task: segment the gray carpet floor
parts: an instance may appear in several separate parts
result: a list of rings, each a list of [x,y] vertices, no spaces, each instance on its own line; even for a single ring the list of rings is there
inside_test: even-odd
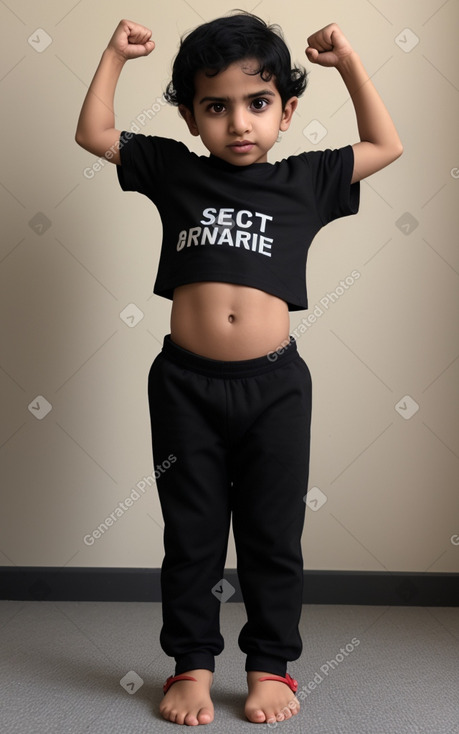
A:
[[[237,635],[246,618],[243,605],[235,603],[222,604],[221,617],[226,646],[217,663],[212,693],[216,709],[215,722],[199,729],[209,734],[241,734],[275,730],[292,734],[459,734],[459,609],[437,608],[308,605],[303,608],[301,627],[304,649],[301,659],[289,665],[289,672],[298,680],[302,707],[299,715],[276,725],[250,724],[243,716],[245,689],[244,657],[237,647]],[[22,602],[0,602],[0,732],[7,734],[160,734],[191,729],[164,721],[158,713],[162,681],[173,672],[171,663],[157,643],[162,613],[158,603]]]

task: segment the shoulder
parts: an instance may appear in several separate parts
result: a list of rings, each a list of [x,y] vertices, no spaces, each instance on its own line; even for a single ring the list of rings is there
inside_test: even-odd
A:
[[[353,163],[354,158],[354,154],[352,145],[347,145],[343,147],[332,149],[328,149],[307,151],[291,156],[286,159],[292,165],[300,167],[303,166],[315,167],[322,166],[334,166],[349,163]]]
[[[181,142],[171,138],[147,135],[125,131],[120,134],[119,150],[121,167],[124,171],[131,170],[136,172],[136,176],[153,181],[159,176],[168,176],[191,167],[195,155]]]
[[[122,131],[119,144],[120,151],[125,148],[130,148],[130,153],[134,150],[143,151],[147,153],[157,154],[163,151],[167,153],[172,153],[178,155],[192,155],[186,145],[181,142],[174,139],[158,136],[146,135],[129,131]]]
[[[290,176],[302,176],[307,177],[316,191],[317,186],[330,186],[333,181],[350,182],[354,167],[354,154],[352,145],[347,145],[341,148],[320,150],[314,151],[307,151],[290,157],[286,159],[286,164],[288,168]]]

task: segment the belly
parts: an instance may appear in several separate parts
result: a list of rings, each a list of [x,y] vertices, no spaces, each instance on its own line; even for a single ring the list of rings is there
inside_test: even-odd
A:
[[[171,339],[180,346],[188,350],[209,358],[228,361],[250,359],[262,356],[284,344],[288,343],[290,323],[287,304],[281,299],[254,288],[218,282],[199,282],[177,287],[174,291],[173,303],[171,315]]]

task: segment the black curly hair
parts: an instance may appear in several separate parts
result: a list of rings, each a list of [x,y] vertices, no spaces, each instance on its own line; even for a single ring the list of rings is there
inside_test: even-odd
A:
[[[252,74],[259,74],[264,81],[273,79],[284,105],[290,97],[302,95],[307,85],[307,74],[303,67],[297,66],[292,69],[290,53],[278,25],[268,25],[259,17],[243,11],[237,11],[232,15],[219,18],[199,26],[181,39],[181,45],[173,63],[172,78],[167,87],[164,96],[167,102],[177,106],[183,105],[193,112],[193,101],[195,94],[195,74],[202,70],[210,77],[216,75],[233,63],[245,59],[257,59],[259,66]]]

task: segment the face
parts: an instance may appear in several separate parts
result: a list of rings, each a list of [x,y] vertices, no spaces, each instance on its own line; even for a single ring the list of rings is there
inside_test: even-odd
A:
[[[265,81],[257,74],[249,73],[256,70],[258,66],[257,61],[245,60],[233,64],[223,71],[212,77],[207,77],[202,70],[196,75],[193,111],[181,106],[180,111],[193,135],[201,137],[203,143],[210,153],[234,165],[244,165],[267,162],[267,154],[277,140],[279,132],[287,130],[298,102],[296,96],[289,99],[283,109],[281,98],[273,80]]]

